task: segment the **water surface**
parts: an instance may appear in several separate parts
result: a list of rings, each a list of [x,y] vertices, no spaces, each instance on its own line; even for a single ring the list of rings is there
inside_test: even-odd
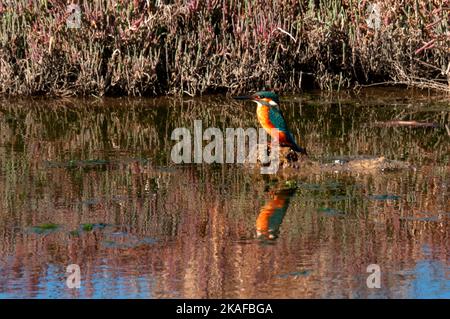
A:
[[[371,298],[449,298],[450,139],[445,128],[450,122],[449,103],[439,98],[402,90],[371,90],[352,94],[326,95],[319,92],[282,98],[282,108],[295,135],[315,160],[324,162],[361,156],[380,156],[410,163],[412,169],[374,173],[330,173],[312,172],[299,178],[264,177],[238,165],[197,164],[177,166],[170,161],[171,133],[175,127],[192,128],[194,119],[202,119],[204,127],[257,127],[254,105],[236,102],[222,95],[193,99],[12,99],[0,101],[0,298]],[[82,274],[80,290],[66,287],[66,266],[78,263]],[[369,264],[378,264],[381,269],[381,289],[369,289],[366,284]],[[435,123],[434,127],[389,126],[382,123],[394,120]]]

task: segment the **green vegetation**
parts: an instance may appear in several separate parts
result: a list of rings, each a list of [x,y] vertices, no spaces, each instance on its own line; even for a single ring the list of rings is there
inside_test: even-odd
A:
[[[55,231],[59,228],[59,225],[52,223],[45,223],[40,225],[34,226],[30,230],[34,233],[40,234],[49,233]]]
[[[330,90],[362,84],[381,83],[393,83],[449,91],[450,78],[449,43],[449,1],[426,0],[384,1],[379,5],[380,19],[370,20],[370,1],[363,0],[325,1],[321,0],[294,2],[280,0],[270,1],[171,0],[167,1],[112,0],[78,1],[82,12],[80,29],[67,28],[67,2],[60,0],[19,0],[0,5],[0,95],[139,95],[180,94],[197,95],[202,93],[247,91],[266,88],[284,91],[297,91],[308,85]]]
[[[93,230],[94,229],[94,225],[89,223],[85,224],[82,224],[82,228],[84,232],[85,231],[88,232]]]

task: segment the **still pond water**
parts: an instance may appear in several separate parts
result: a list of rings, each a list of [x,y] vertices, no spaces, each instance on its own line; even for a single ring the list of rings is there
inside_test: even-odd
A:
[[[432,298],[450,298],[450,138],[446,128],[450,123],[448,100],[408,91],[385,89],[330,95],[318,92],[282,98],[282,109],[296,137],[315,161],[324,162],[364,155],[381,156],[411,164],[413,168],[387,172],[312,172],[297,178],[262,176],[240,165],[196,164],[175,166],[170,159],[172,129],[179,127],[192,128],[194,119],[201,119],[204,127],[257,127],[254,104],[238,103],[223,95],[193,99],[9,99],[0,101],[0,298]],[[81,272],[81,289],[69,289],[66,284],[68,264],[79,264]],[[379,264],[381,272],[381,288],[372,290],[366,286],[369,264]],[[434,123],[433,127],[392,126],[385,123],[393,120],[416,121]]]

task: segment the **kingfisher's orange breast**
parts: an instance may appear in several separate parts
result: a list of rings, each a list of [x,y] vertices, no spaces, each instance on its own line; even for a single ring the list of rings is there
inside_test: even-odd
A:
[[[274,138],[274,132],[272,132],[272,128],[276,128],[270,120],[269,114],[270,108],[270,107],[263,105],[258,105],[257,110],[257,118],[261,125],[266,131],[269,134]],[[278,136],[281,143],[285,142],[287,139],[287,137],[285,133],[279,130],[274,131],[279,134],[278,135]]]
[[[264,129],[269,133],[272,128],[276,128],[275,127],[270,120],[269,115],[269,113],[270,107],[263,105],[258,105],[257,110],[257,116],[258,120]]]

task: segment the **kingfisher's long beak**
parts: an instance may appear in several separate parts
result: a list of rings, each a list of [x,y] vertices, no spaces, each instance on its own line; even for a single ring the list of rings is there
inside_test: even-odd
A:
[[[232,98],[235,98],[233,99],[240,100],[252,100],[255,98],[252,96],[237,96]]]

